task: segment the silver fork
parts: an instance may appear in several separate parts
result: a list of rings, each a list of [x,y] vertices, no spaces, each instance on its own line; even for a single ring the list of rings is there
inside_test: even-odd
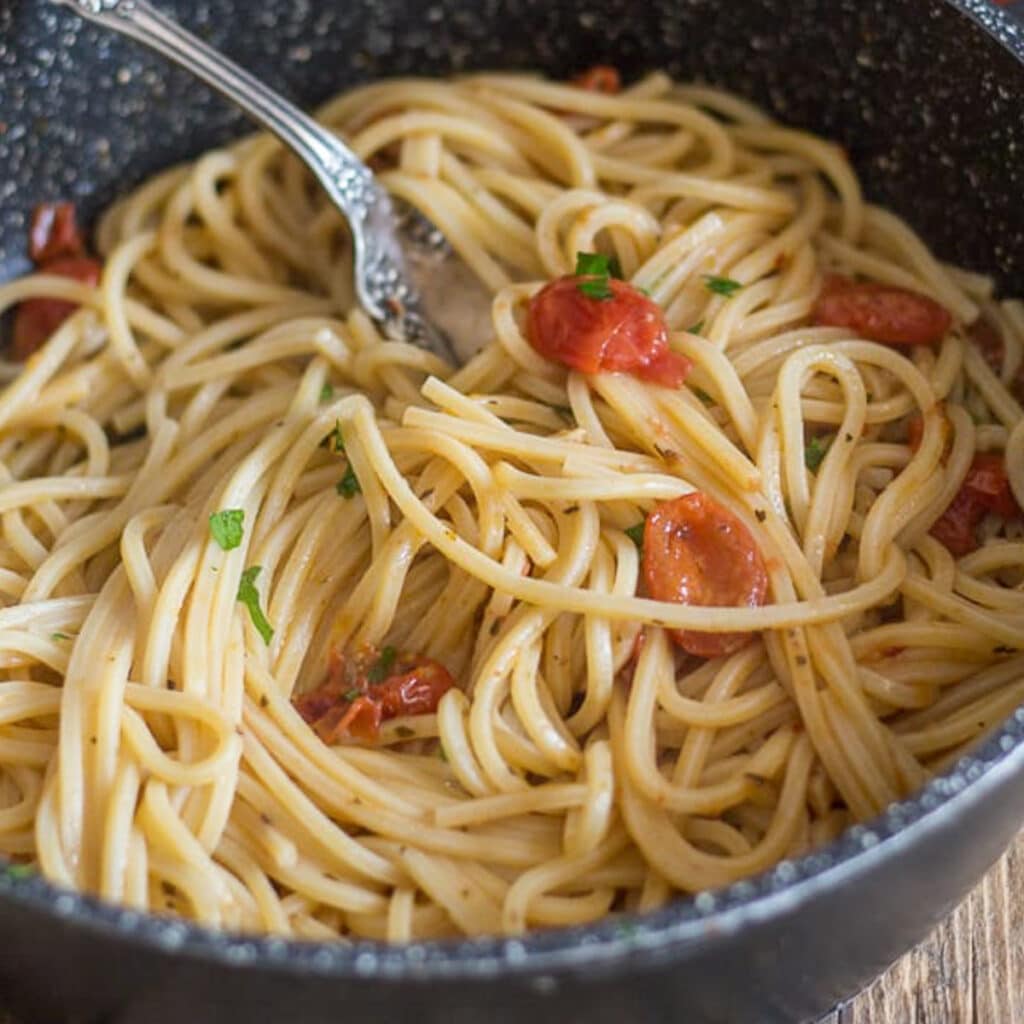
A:
[[[144,43],[201,78],[284,143],[307,165],[349,223],[353,240],[355,290],[360,305],[390,338],[413,342],[453,364],[481,346],[480,332],[489,321],[490,297],[449,246],[440,231],[409,204],[391,198],[366,165],[339,138],[245,70],[142,0],[54,0],[85,18]]]

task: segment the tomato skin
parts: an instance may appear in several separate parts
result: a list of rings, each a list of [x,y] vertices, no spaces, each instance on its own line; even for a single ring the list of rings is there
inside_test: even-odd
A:
[[[977,453],[959,490],[948,507],[930,529],[931,535],[944,544],[954,557],[961,557],[977,549],[978,545],[975,530],[989,512],[1007,520],[1017,519],[1022,514],[1010,487],[1003,456],[995,453]]]
[[[39,297],[24,300],[16,307],[11,348],[13,358],[22,362],[43,345],[52,334],[77,307],[76,303],[64,300]],[[86,257],[64,257],[52,261],[40,267],[39,272],[68,277],[93,286],[98,284],[102,268],[98,262]]]
[[[621,78],[617,69],[609,65],[596,65],[571,78],[571,84],[584,90],[611,95],[621,91]]]
[[[768,586],[768,574],[763,557],[753,536],[741,521],[706,494],[695,492],[659,504],[648,515],[645,523],[641,569],[648,595],[657,600],[700,606],[738,607],[759,607],[765,603]],[[672,639],[682,650],[700,657],[711,658],[738,651],[752,638],[750,633],[707,633],[691,630],[671,630]]]
[[[376,741],[382,722],[400,716],[434,713],[442,696],[456,684],[443,665],[425,656],[403,652],[395,656],[386,676],[378,681],[373,676],[374,667],[379,665],[382,653],[368,646],[349,654],[338,651],[332,652],[327,678],[321,685],[294,699],[294,707],[325,743],[332,743],[342,738]]]
[[[951,326],[952,318],[947,310],[929,297],[915,292],[874,282],[858,282],[840,275],[827,275],[814,309],[813,316],[815,325],[847,327],[865,339],[896,345],[934,345],[939,343]]]
[[[580,291],[579,284],[600,279],[568,275],[552,281],[532,297],[527,314],[527,336],[532,346],[546,358],[585,373],[624,372],[667,387],[678,387],[683,383],[692,365],[688,359],[672,351],[668,344],[668,329],[661,308],[637,289],[621,280],[606,279],[612,296],[605,299],[591,298]]]
[[[410,671],[390,677],[373,689],[374,699],[379,701],[385,719],[407,715],[429,714],[435,712],[441,698],[454,684],[452,677],[442,665],[429,659],[424,659]]]
[[[64,201],[38,204],[33,210],[29,232],[29,257],[38,265],[60,258],[84,255],[85,246],[77,225],[74,203]]]

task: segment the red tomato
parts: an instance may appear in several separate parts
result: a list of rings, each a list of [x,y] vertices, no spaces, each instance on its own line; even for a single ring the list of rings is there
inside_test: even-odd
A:
[[[608,65],[596,65],[570,79],[572,84],[582,89],[607,94],[617,94],[621,89],[621,78],[617,69]]]
[[[745,525],[730,512],[705,494],[695,492],[660,504],[647,517],[644,530],[642,568],[647,594],[657,600],[701,606],[734,607],[757,607],[763,605],[767,596],[768,574],[763,558],[755,540]],[[715,634],[689,630],[672,630],[674,643],[690,654],[708,658],[736,652],[752,638],[750,633]]]
[[[818,325],[847,327],[865,339],[896,345],[933,345],[939,343],[951,325],[952,319],[948,311],[929,297],[910,291],[873,282],[857,282],[839,275],[828,275],[814,309],[814,322]]]
[[[382,717],[381,705],[369,697],[365,696],[357,698],[350,703],[346,711],[333,730],[334,737],[346,736],[367,741],[374,741],[378,738]],[[325,741],[330,741],[326,736]]]
[[[958,492],[951,503],[931,528],[930,533],[943,544],[957,558],[974,551],[978,546],[975,530],[985,516],[992,513],[1005,520],[1019,518],[1021,512],[1009,484],[1003,456],[995,453],[979,453],[975,457]]]
[[[29,254],[34,263],[41,264],[61,257],[82,255],[86,250],[76,222],[75,206],[70,202],[40,203],[33,211],[29,233]]]
[[[401,674],[389,677],[372,690],[373,699],[380,702],[385,719],[407,715],[429,714],[435,712],[441,698],[454,684],[452,677],[442,665],[430,659],[420,658],[414,668]]]
[[[673,352],[668,345],[668,329],[660,308],[636,288],[620,280],[606,279],[612,296],[605,298],[592,298],[580,291],[579,284],[602,279],[569,275],[551,282],[532,298],[528,309],[527,334],[531,345],[545,357],[585,373],[626,372],[666,387],[678,387],[685,379],[692,365],[688,359]]]
[[[433,713],[444,693],[455,685],[453,678],[441,664],[425,656],[366,647],[348,655],[338,652],[332,653],[327,679],[318,687],[296,698],[293,705],[324,741],[329,743],[345,737],[374,741],[378,736],[381,722],[395,717]]]
[[[63,300],[40,297],[25,300],[16,307],[11,350],[14,360],[23,361],[44,344],[53,333],[77,307],[75,303]],[[84,257],[66,257],[52,261],[39,268],[40,272],[69,277],[93,286],[98,283],[102,267],[97,261]]]

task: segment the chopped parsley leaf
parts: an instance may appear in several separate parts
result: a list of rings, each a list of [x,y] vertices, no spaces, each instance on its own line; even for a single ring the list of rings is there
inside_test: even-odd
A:
[[[356,688],[351,688],[343,694],[343,698],[350,703],[352,703],[363,695],[362,691]]]
[[[336,424],[332,432],[328,436],[328,445],[329,449],[337,453],[345,453],[345,445],[340,423],[338,420]]]
[[[224,509],[211,514],[209,518],[209,526],[212,537],[222,550],[227,551],[238,547],[241,543],[243,537],[244,509]]]
[[[328,402],[334,397],[334,390],[333,385],[329,382],[325,382],[321,390],[319,398],[320,402]]]
[[[353,498],[356,494],[361,493],[361,486],[350,463],[346,469],[345,473],[336,486],[337,493],[347,499]]]
[[[706,406],[710,406],[715,404],[715,399],[706,391],[700,388],[695,388],[694,391],[695,396]]]
[[[625,529],[626,535],[630,537],[638,548],[642,549],[645,524],[646,522],[642,521],[634,525]]]
[[[237,596],[237,600],[247,607],[252,623],[266,644],[270,643],[274,630],[265,616],[260,606],[260,598],[255,582],[262,570],[262,566],[256,565],[245,569],[241,576]]]
[[[71,638],[68,634],[61,632],[55,632],[50,635],[51,640],[58,641],[63,641],[71,639]]]
[[[580,278],[587,278],[587,276],[597,276],[597,278],[606,278],[611,271],[608,262],[608,257],[597,253],[577,253],[577,266],[575,266],[575,274]]]
[[[617,258],[605,256],[597,253],[577,252],[575,275],[586,278],[577,284],[578,290],[587,297],[600,300],[612,298],[613,294],[608,281],[612,277],[622,279],[621,267]]]
[[[686,329],[689,334],[700,335],[705,325],[705,321],[703,319]]]
[[[834,435],[823,435],[814,437],[805,446],[805,466],[813,472],[817,471],[824,459],[834,439]]]
[[[705,287],[710,291],[716,294],[729,298],[743,287],[742,283],[730,278],[714,275],[704,275],[704,279]]]
[[[598,300],[605,300],[613,297],[613,293],[608,283],[608,276],[588,279],[579,282],[577,287],[580,292],[587,297]]]
[[[367,681],[372,684],[378,684],[384,681],[390,673],[397,656],[397,651],[395,647],[388,645],[381,650],[380,657],[367,673]]]

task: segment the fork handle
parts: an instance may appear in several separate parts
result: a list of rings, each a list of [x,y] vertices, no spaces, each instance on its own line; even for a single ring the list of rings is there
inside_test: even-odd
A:
[[[340,139],[246,71],[143,0],[54,0],[82,17],[134,39],[157,51],[209,84],[293,150],[317,178],[330,199],[347,217],[353,240],[355,290],[361,306],[392,337],[409,340],[454,363],[454,354],[447,336],[420,314],[419,295],[409,276],[403,252],[396,235],[396,219],[390,196],[377,182],[369,168]]]
[[[351,223],[362,223],[370,206],[383,194],[369,170],[349,147],[296,106],[274,92],[256,77],[211,47],[143,0],[54,0],[85,18],[134,39],[159,52],[203,80],[230,100],[251,118],[283,141],[307,164],[336,204],[342,208]]]

